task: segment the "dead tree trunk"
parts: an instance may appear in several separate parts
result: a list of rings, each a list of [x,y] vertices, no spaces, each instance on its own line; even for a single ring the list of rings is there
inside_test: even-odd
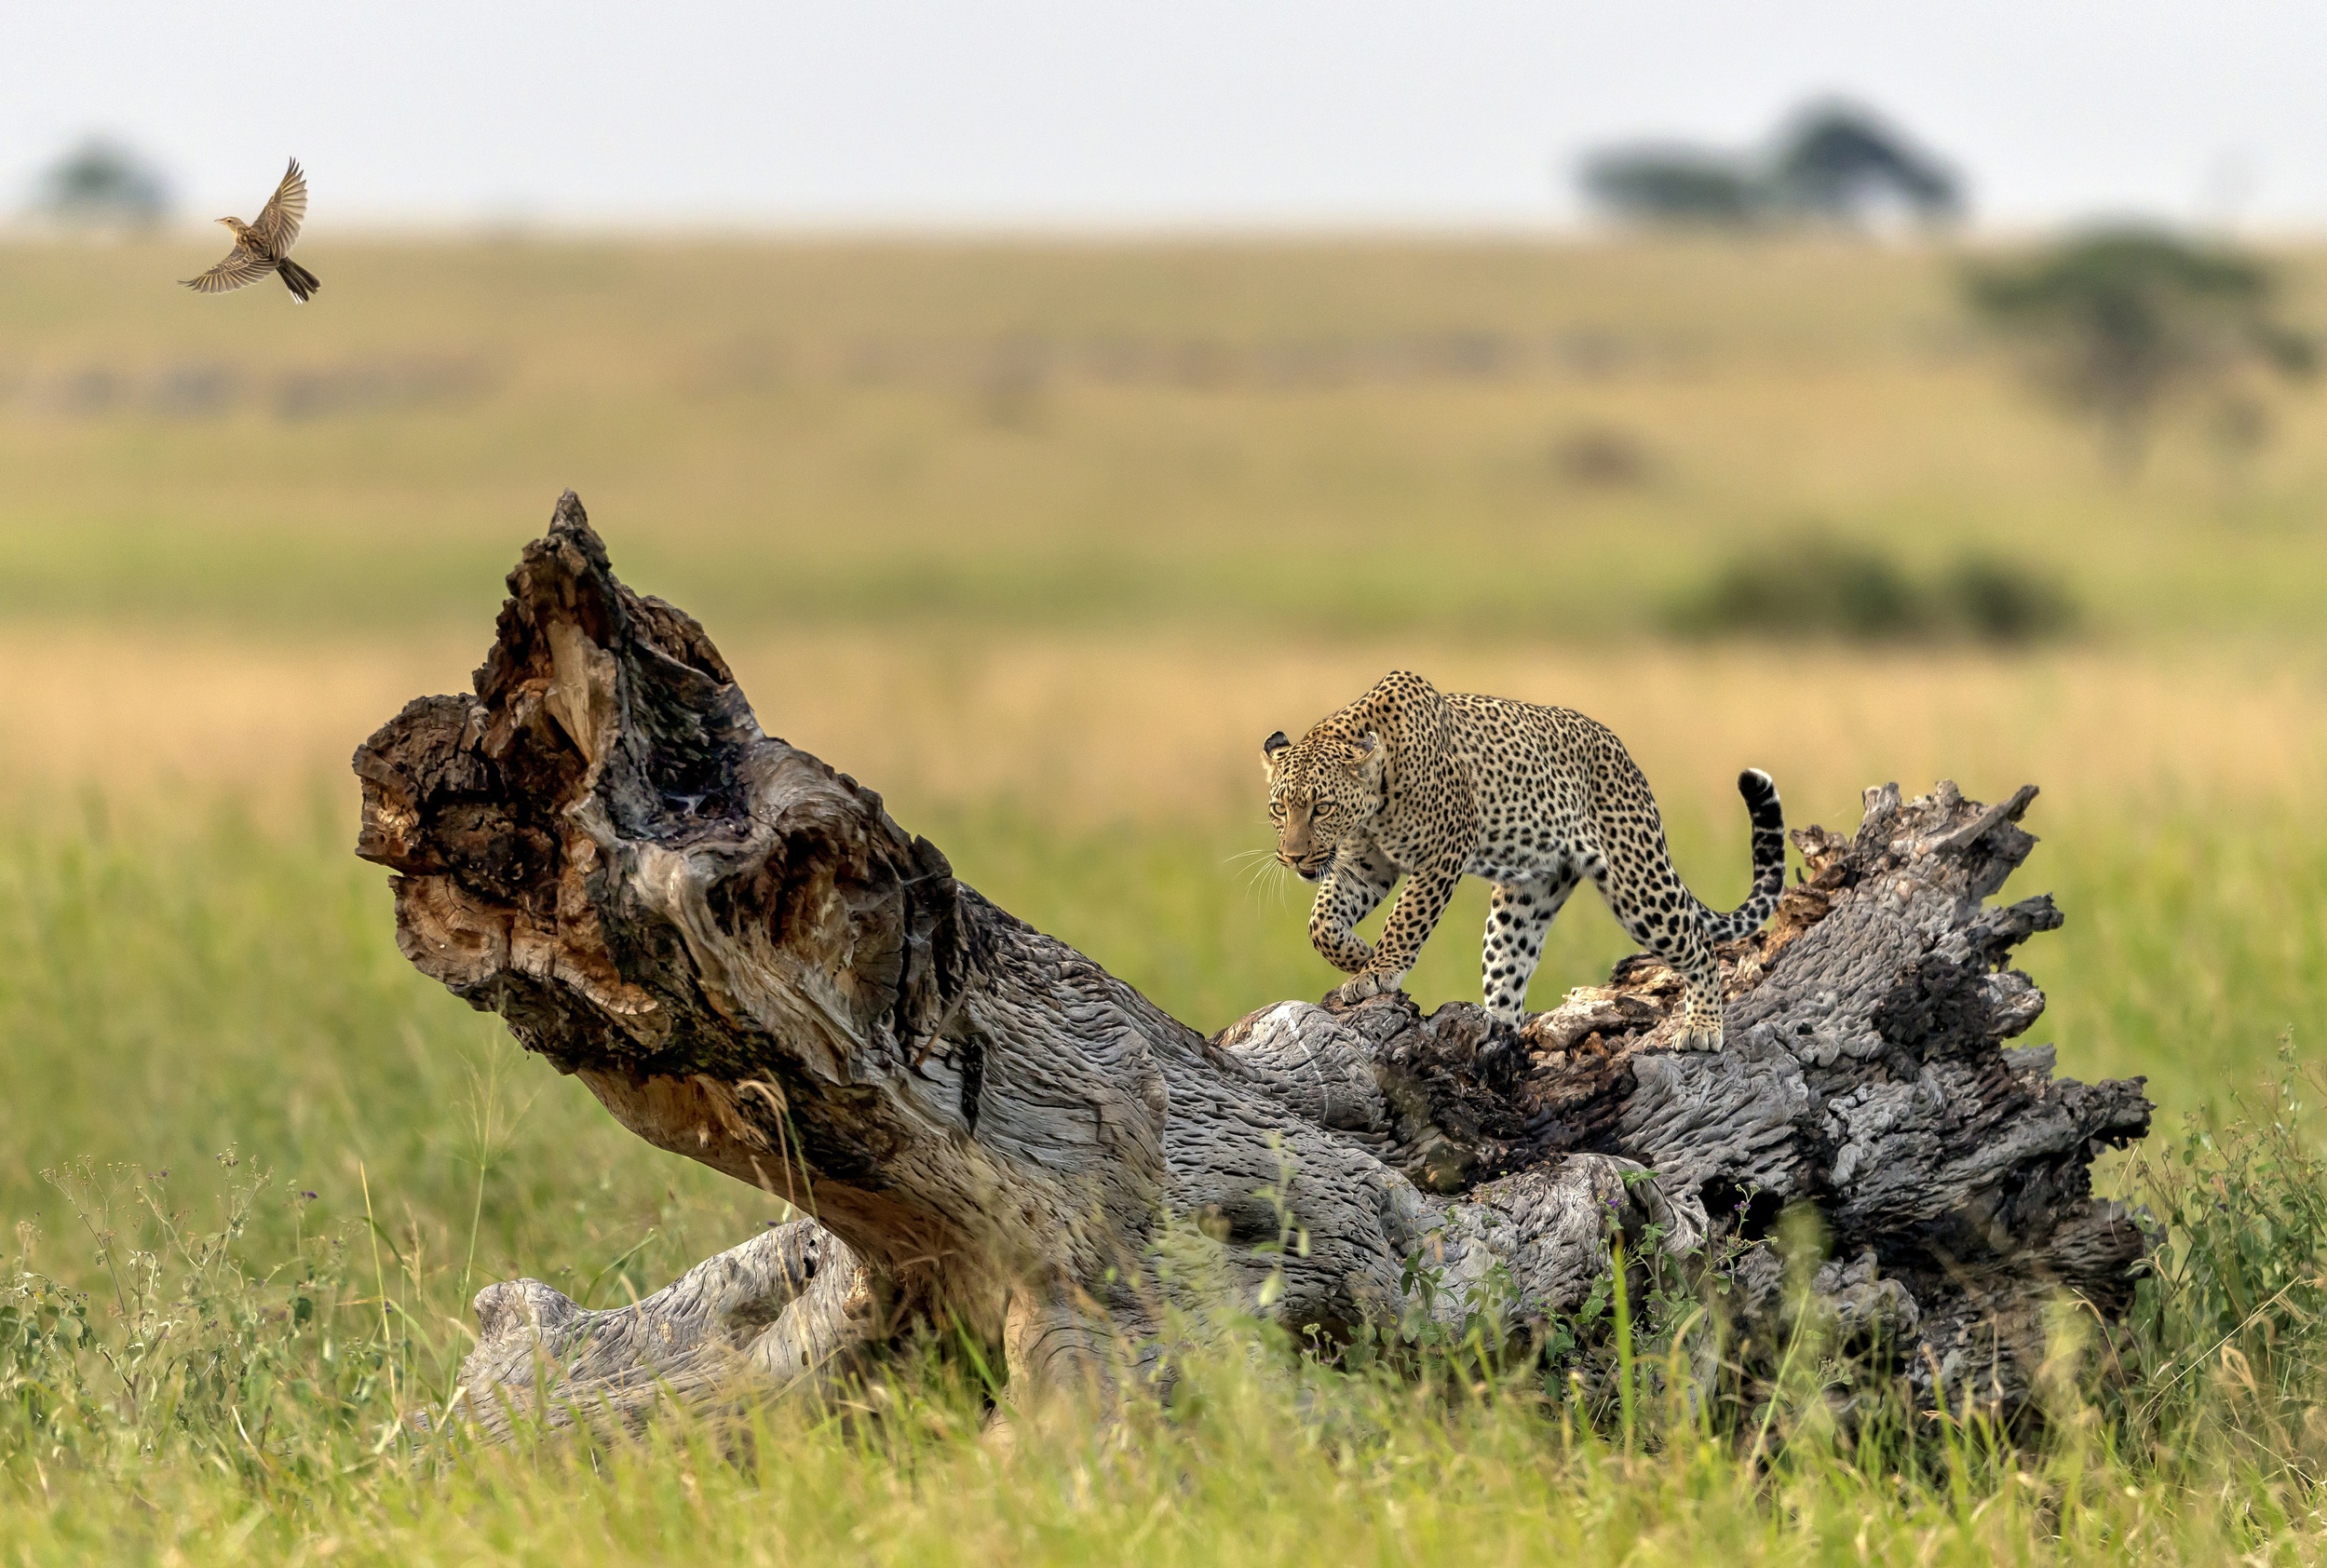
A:
[[[892,822],[876,793],[761,729],[710,638],[680,610],[624,588],[571,493],[518,566],[474,695],[417,698],[360,748],[361,856],[393,870],[399,947],[412,961],[589,1089],[638,1136],[778,1195],[812,1218],[753,1239],[628,1310],[590,1314],[534,1280],[487,1289],[468,1389],[525,1389],[541,1367],[571,1395],[625,1404],[747,1376],[780,1385],[852,1364],[919,1325],[977,1335],[1001,1353],[1014,1393],[1099,1377],[1157,1328],[1152,1246],[1168,1216],[1192,1221],[1228,1286],[1280,1320],[1332,1335],[1408,1313],[1407,1262],[1421,1253],[1440,1270],[1428,1309],[1455,1321],[1492,1270],[1522,1319],[1572,1312],[1608,1266],[1610,1235],[1655,1228],[1670,1252],[1765,1227],[1784,1203],[1814,1204],[1835,1248],[1820,1285],[1845,1321],[1881,1326],[1920,1392],[2020,1406],[2042,1352],[2047,1298],[2072,1291],[2109,1322],[2122,1316],[2145,1238],[2125,1208],[2091,1196],[2089,1162],[2147,1130],[2141,1083],[2053,1080],[2050,1048],[2005,1048],[2039,1016],[2043,997],[2008,955],[2062,919],[2048,898],[1985,905],[2036,842],[2016,825],[2035,789],[1984,808],[1943,782],[1925,799],[1874,789],[1855,835],[1798,831],[1806,872],[1766,929],[1726,953],[1729,1047],[1720,1054],[1675,1053],[1676,978],[1643,956],[1513,1033],[1462,1003],[1424,1017],[1401,995],[1340,1012],[1280,1002],[1208,1039],[954,879],[941,852]],[[1746,1255],[1746,1300],[1775,1291],[1774,1264]],[[1306,1250],[1256,1251],[1280,1236],[1280,1207],[1307,1234]]]

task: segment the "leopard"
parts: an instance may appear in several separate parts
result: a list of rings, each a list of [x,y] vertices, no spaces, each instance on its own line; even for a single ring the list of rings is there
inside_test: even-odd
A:
[[[1583,880],[1590,879],[1631,940],[1671,966],[1683,981],[1683,1016],[1675,1043],[1681,1049],[1719,1050],[1724,1045],[1723,993],[1716,945],[1750,937],[1770,917],[1784,888],[1785,842],[1781,799],[1768,773],[1749,767],[1737,778],[1751,821],[1752,892],[1728,912],[1711,911],[1684,886],[1673,867],[1655,798],[1642,771],[1612,730],[1574,710],[1439,689],[1419,674],[1397,669],[1293,742],[1279,729],[1262,744],[1278,862],[1318,888],[1307,928],[1316,952],[1350,977],[1325,998],[1337,1007],[1400,991],[1463,875],[1481,877],[1492,885],[1481,962],[1483,1007],[1492,1019],[1517,1027],[1549,926]],[[1374,942],[1354,929],[1404,879],[1405,885]]]

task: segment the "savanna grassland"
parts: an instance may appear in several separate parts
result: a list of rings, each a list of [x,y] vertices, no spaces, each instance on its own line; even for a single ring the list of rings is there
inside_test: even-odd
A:
[[[303,246],[326,291],[304,311],[261,291],[203,301],[169,284],[214,258],[199,244],[0,246],[0,1561],[1830,1561],[2317,1556],[2327,1222],[2311,1109],[2279,1093],[2327,1032],[2327,391],[2295,388],[2261,452],[2229,453],[2176,426],[2127,484],[1966,323],[1947,254],[1848,244],[554,242],[515,238]],[[353,860],[352,747],[413,694],[457,688],[487,643],[501,576],[567,485],[580,491],[626,579],[691,609],[731,657],[765,725],[872,783],[976,885],[1206,1028],[1331,981],[1303,939],[1299,891],[1265,870],[1256,749],[1403,665],[1450,685],[1581,707],[1620,731],[1657,785],[1691,884],[1724,905],[1746,882],[1739,765],[1768,767],[1795,822],[1854,823],[1862,785],[1952,777],[1984,799],[2039,782],[2024,891],[2054,891],[2070,923],[2026,950],[2066,1075],[2146,1074],[2162,1109],[2152,1160],[2110,1163],[2107,1179],[2180,1225],[2141,1327],[2133,1400],[2063,1382],[2051,1435],[2022,1453],[1943,1422],[1887,1448],[1849,1449],[1808,1382],[1769,1409],[1759,1454],[1672,1412],[1631,1453],[1522,1380],[1451,1375],[1428,1392],[1228,1354],[1168,1413],[994,1440],[952,1371],[900,1384],[883,1421],[770,1411],[746,1437],[673,1424],[638,1445],[477,1455],[399,1422],[450,1394],[475,1287],[528,1273],[595,1305],[647,1291],[774,1217],[768,1199],[648,1148],[398,956],[382,872]],[[2009,561],[2075,604],[2066,632],[2034,643],[1701,638],[1669,629],[1728,562],[1812,535],[1881,551],[1919,582],[1973,557]],[[1598,904],[1579,899],[1555,931],[1535,999],[1596,978],[1626,945]],[[1412,983],[1425,1003],[1473,994],[1480,893],[1467,890]],[[2327,256],[2281,256],[2294,318],[2327,326]]]

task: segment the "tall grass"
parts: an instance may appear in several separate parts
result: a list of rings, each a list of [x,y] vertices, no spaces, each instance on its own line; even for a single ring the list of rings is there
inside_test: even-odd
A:
[[[1960,1413],[1845,1429],[1823,1413],[1835,1358],[1807,1341],[1770,1398],[1725,1425],[1665,1402],[1661,1341],[1643,1338],[1632,1416],[1531,1372],[1451,1358],[1422,1382],[1306,1364],[1251,1325],[1187,1361],[1182,1390],[1112,1425],[1020,1425],[1007,1442],[987,1426],[981,1388],[929,1367],[832,1408],[756,1411],[737,1428],[674,1418],[634,1439],[472,1453],[455,1427],[419,1432],[407,1418],[447,1399],[469,1341],[466,1298],[480,1281],[529,1273],[598,1305],[643,1292],[769,1218],[760,1195],[643,1146],[397,955],[382,875],[347,856],[344,796],[318,788],[302,807],[253,807],[230,795],[19,794],[0,842],[0,1078],[8,1128],[0,1172],[0,1561],[642,1561],[693,1554],[775,1563],[841,1555],[883,1561],[1674,1560],[2307,1560],[2313,1550],[2327,1301],[2327,1180],[2296,1048],[2327,984],[2316,945],[2327,840],[2292,802],[2228,811],[2199,797],[2059,810],[2016,892],[2052,889],[2071,921],[2023,953],[2053,1001],[2041,1027],[2072,1074],[2144,1069],[2168,1111],[2155,1145],[2110,1178],[2172,1227],[2109,1385],[2064,1359],[2041,1433],[2011,1442]],[[1105,822],[934,795],[909,814],[970,881],[1209,1028],[1272,997],[1317,994],[1332,978],[1305,948],[1297,890],[1248,876],[1254,830],[1238,817]],[[1545,987],[1592,980],[1625,944],[1588,899],[1563,917]],[[1414,986],[1426,1002],[1475,994],[1468,906],[1429,947]],[[1733,860],[1736,823],[1685,804],[1671,816],[1684,865]]]
[[[1628,1382],[1619,1417],[1528,1360],[1498,1363],[1462,1343],[1425,1350],[1418,1365],[1333,1367],[1296,1355],[1280,1333],[1227,1317],[1176,1325],[1170,1393],[1133,1388],[1108,1421],[1070,1406],[994,1418],[983,1383],[934,1356],[835,1399],[706,1417],[668,1415],[635,1434],[521,1434],[511,1450],[475,1450],[460,1426],[411,1419],[449,1397],[462,1339],[449,1321],[451,1266],[377,1250],[353,1224],[264,1258],[248,1242],[252,1213],[285,1197],[237,1180],[217,1216],[197,1222],[153,1178],[61,1173],[62,1195],[101,1252],[104,1289],[84,1295],[13,1266],[0,1298],[0,1542],[11,1561],[262,1560],[582,1563],[657,1561],[947,1562],[1668,1561],[2310,1561],[2316,1550],[2317,1397],[2327,1388],[2319,1302],[2327,1169],[2277,1137],[2196,1128],[2147,1191],[2177,1221],[2164,1265],[2145,1287],[2130,1349],[2145,1376],[2092,1386],[2066,1303],[2041,1426],[2005,1434],[1968,1409],[1834,1419],[1828,1395],[1848,1369],[1802,1327],[1755,1409],[1692,1401],[1689,1358],[1616,1334]],[[2255,1242],[2234,1238],[2208,1206],[2300,1220]]]
[[[513,1268],[569,1283],[654,1234],[620,1277],[657,1278],[760,1221],[759,1196],[636,1143],[575,1085],[521,1058],[497,1027],[418,976],[396,951],[384,874],[349,856],[341,797],[318,790],[301,810],[264,822],[227,796],[192,813],[96,795],[20,799],[0,831],[0,1102],[10,1109],[0,1161],[0,1219],[33,1219],[61,1242],[54,1198],[37,1172],[82,1157],[171,1175],[183,1191],[202,1191],[212,1156],[233,1147],[317,1197],[312,1221],[332,1224],[362,1212],[358,1169],[369,1172],[382,1224],[467,1253],[471,1216],[483,1213],[478,1265],[496,1278]],[[2269,1068],[2275,1041],[2327,1014],[2327,940],[2312,913],[2327,897],[2327,838],[2293,810],[2230,818],[2193,808],[2164,815],[2044,822],[2047,839],[2011,891],[2054,891],[2070,921],[2022,953],[2051,1001],[2036,1036],[2059,1041],[2063,1072],[2087,1076],[2148,1072],[2154,1097],[2177,1111],[2218,1106]],[[1171,1011],[1209,1031],[1274,998],[1320,994],[1336,978],[1303,939],[1306,888],[1251,853],[1263,834],[1244,821],[1077,828],[1022,808],[939,805],[911,818],[948,851],[959,875],[1015,912],[1087,951]],[[1630,946],[1597,902],[1583,898],[1553,927],[1536,1005],[1598,978]],[[1483,925],[1483,892],[1466,886],[1409,984],[1424,1005],[1477,994],[1475,932]],[[1683,814],[1673,823],[1683,863],[1731,867],[1708,897],[1744,878],[1734,822]]]
[[[167,809],[115,809],[99,796],[19,807],[0,832],[0,1100],[8,1110],[0,1154],[0,1218],[28,1223],[63,1277],[94,1286],[71,1211],[39,1172],[78,1160],[148,1175],[187,1202],[209,1202],[229,1186],[215,1157],[234,1151],[314,1199],[261,1209],[249,1219],[250,1242],[269,1252],[288,1247],[300,1227],[330,1229],[364,1215],[368,1175],[375,1221],[392,1244],[436,1259],[480,1226],[480,1256],[498,1270],[520,1265],[581,1292],[610,1259],[630,1258],[595,1286],[602,1294],[668,1273],[723,1243],[754,1203],[740,1188],[713,1208],[719,1223],[698,1237],[691,1229],[719,1182],[683,1164],[637,1161],[621,1132],[570,1082],[527,1072],[498,1025],[423,983],[395,949],[385,877],[352,860],[336,798],[317,793],[304,816],[264,825],[229,800],[184,818]]]

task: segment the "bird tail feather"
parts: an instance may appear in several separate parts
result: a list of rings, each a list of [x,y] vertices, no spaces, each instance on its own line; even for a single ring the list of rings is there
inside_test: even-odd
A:
[[[306,303],[320,287],[319,279],[311,272],[293,261],[285,259],[277,263],[278,273],[297,303]]]

